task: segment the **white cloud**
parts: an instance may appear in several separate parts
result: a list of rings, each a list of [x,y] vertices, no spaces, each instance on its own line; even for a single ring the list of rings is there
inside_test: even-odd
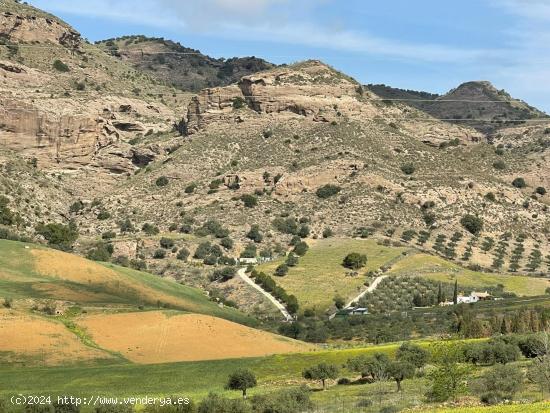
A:
[[[490,3],[499,8],[510,13],[530,19],[542,21],[550,21],[550,2],[547,0],[491,0]]]
[[[62,12],[80,15],[102,17],[156,27],[168,28],[173,31],[184,30],[205,33],[227,39],[278,42],[326,49],[378,55],[399,59],[419,61],[456,63],[479,62],[489,57],[498,55],[498,51],[476,49],[456,48],[435,44],[408,43],[375,36],[368,33],[345,30],[337,30],[326,25],[317,24],[308,17],[312,8],[321,7],[331,0],[303,0],[299,2],[288,0],[161,0],[152,1],[112,0],[97,0],[93,2],[65,0],[35,0],[34,4],[55,12]]]

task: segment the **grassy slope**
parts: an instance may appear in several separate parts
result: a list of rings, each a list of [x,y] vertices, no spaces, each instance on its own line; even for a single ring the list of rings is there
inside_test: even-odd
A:
[[[0,240],[0,297],[25,298],[46,298],[75,301],[64,295],[77,293],[85,297],[85,303],[92,305],[126,304],[138,306],[144,304],[152,306],[156,305],[156,295],[160,301],[165,302],[169,299],[172,307],[180,310],[211,315],[242,323],[249,324],[253,321],[237,311],[230,308],[220,308],[214,303],[208,300],[201,291],[173,282],[165,280],[153,275],[109,264],[104,265],[114,272],[123,282],[117,290],[117,282],[107,286],[107,282],[89,283],[84,279],[80,282],[64,280],[54,276],[56,268],[51,268],[52,276],[45,275],[36,271],[34,257],[31,253],[32,249],[47,249],[40,246],[10,241]],[[70,257],[61,252],[55,252],[61,261]],[[36,288],[42,284],[54,287],[46,291]],[[127,285],[135,286],[134,291],[128,291]],[[147,291],[147,296],[139,296],[140,291]],[[25,250],[26,245],[31,248]]]
[[[383,352],[391,355],[398,349],[398,343],[358,349],[333,350],[299,354],[276,355],[267,357],[159,364],[155,365],[139,365],[123,364],[107,366],[59,367],[51,368],[29,368],[25,369],[7,368],[0,369],[0,397],[16,392],[39,392],[44,394],[105,395],[148,395],[185,394],[192,397],[201,397],[212,391],[223,392],[226,379],[231,372],[239,368],[249,368],[259,377],[259,388],[253,390],[251,394],[266,391],[265,385],[286,386],[289,381],[299,379],[304,368],[320,362],[343,364],[350,358],[362,354],[371,354],[375,352]],[[421,345],[427,347],[430,343],[424,340]]]
[[[398,276],[421,276],[437,281],[453,283],[456,278],[461,286],[481,289],[502,284],[506,291],[513,292],[520,296],[533,296],[544,295],[549,283],[546,279],[533,277],[494,273],[494,274],[472,271],[438,257],[423,253],[402,255],[408,248],[397,248],[378,245],[375,240],[337,239],[316,240],[305,256],[301,258],[298,266],[291,268],[287,276],[281,278],[275,277],[276,282],[290,293],[297,296],[302,308],[315,307],[325,309],[331,305],[333,297],[337,294],[350,299],[358,293],[358,289],[362,289],[365,279],[363,274],[371,270],[376,270],[386,264],[391,263],[391,269],[388,274]],[[341,265],[343,257],[350,252],[361,252],[368,256],[367,266],[359,271],[359,277],[345,277],[347,270]],[[257,269],[273,276],[275,268],[283,262],[283,258],[259,266]]]
[[[522,404],[514,405],[502,406],[480,407],[450,408],[441,408],[426,410],[425,413],[536,413],[550,411],[550,403],[546,402],[542,403],[538,403],[526,405]]]
[[[500,284],[504,285],[505,290],[521,296],[533,296],[545,294],[545,289],[550,285],[547,279],[540,278],[503,274],[494,274],[471,271],[438,257],[426,254],[418,254],[409,256],[398,262],[392,268],[389,274],[398,275],[422,276],[437,281],[452,283],[457,279],[459,284],[464,287],[481,288],[493,286]]]
[[[375,240],[333,239],[325,239],[314,242],[305,256],[301,258],[298,266],[290,269],[287,276],[280,278],[276,277],[275,280],[290,293],[296,295],[302,307],[305,308],[314,306],[323,309],[328,308],[333,302],[333,297],[338,294],[347,299],[355,297],[362,288],[366,278],[361,275],[371,270],[375,270],[387,263],[399,257],[406,248],[392,248],[378,245]],[[346,276],[348,270],[342,266],[342,260],[349,252],[358,252],[366,254],[368,258],[367,266],[359,271],[360,275],[355,277]],[[282,263],[284,259],[279,259],[267,264],[259,266],[258,270],[272,275],[276,267]]]

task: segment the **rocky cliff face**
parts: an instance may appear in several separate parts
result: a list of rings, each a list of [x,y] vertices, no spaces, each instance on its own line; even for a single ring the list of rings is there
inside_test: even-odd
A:
[[[233,110],[243,107],[247,107],[257,114],[271,114],[294,115],[306,118],[316,122],[330,122],[335,121],[344,114],[352,116],[367,112],[372,112],[372,105],[361,102],[361,87],[352,79],[342,75],[323,63],[316,61],[311,61],[287,67],[280,67],[264,72],[243,77],[238,84],[220,88],[211,88],[203,90],[198,96],[194,97],[189,105],[185,124],[187,133],[192,134],[210,124],[230,120],[239,123],[245,121],[246,114]]]
[[[53,18],[30,15],[21,15],[8,11],[4,11],[1,16],[2,24],[0,27],[0,36],[11,42],[40,43],[38,44],[49,43],[57,44],[74,49],[80,47],[82,40],[80,34],[66,25]]]
[[[146,148],[136,148],[126,142],[135,133],[145,133],[145,125],[135,119],[135,113],[141,113],[150,117],[156,113],[157,108],[140,107],[139,102],[119,98],[111,101],[89,102],[85,111],[82,106],[60,101],[49,101],[50,110],[15,100],[0,99],[0,141],[5,148],[15,150],[27,158],[35,158],[41,168],[68,169],[76,169],[84,167],[100,167],[114,173],[131,173],[138,167],[142,167],[153,161],[160,151],[154,152]],[[148,127],[155,128],[155,124],[147,124]],[[56,110],[61,107],[65,107],[64,111]]]
[[[183,131],[189,134],[193,134],[212,125],[243,124],[256,122],[258,118],[284,121],[290,118],[296,118],[315,123],[337,124],[345,119],[362,122],[375,121],[389,123],[394,129],[399,125],[423,142],[435,146],[456,139],[465,144],[482,142],[482,135],[469,128],[441,123],[431,119],[429,115],[412,109],[407,105],[399,103],[389,105],[382,101],[380,97],[365,89],[352,79],[338,72],[319,61],[309,61],[286,67],[280,67],[264,72],[243,77],[238,84],[226,87],[206,89],[193,98],[188,107],[187,115],[183,122]],[[423,118],[428,122],[417,123],[418,116]],[[238,110],[244,108],[249,110]]]

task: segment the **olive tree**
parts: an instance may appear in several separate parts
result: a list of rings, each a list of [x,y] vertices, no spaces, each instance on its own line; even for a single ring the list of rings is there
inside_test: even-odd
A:
[[[247,394],[246,393],[249,388],[253,388],[257,385],[257,381],[255,376],[253,372],[247,369],[239,369],[231,374],[228,378],[226,386],[226,389],[231,390],[238,390],[242,391],[243,398],[246,398]]]
[[[336,379],[338,375],[339,371],[338,367],[333,364],[321,363],[303,371],[303,377],[308,380],[320,381],[322,382],[323,390],[327,390],[326,380],[331,379]]]

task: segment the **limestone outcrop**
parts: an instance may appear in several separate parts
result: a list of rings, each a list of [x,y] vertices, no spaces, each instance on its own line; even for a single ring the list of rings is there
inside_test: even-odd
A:
[[[192,134],[212,123],[232,121],[238,123],[244,121],[242,114],[235,111],[243,107],[247,107],[258,114],[284,114],[301,116],[317,122],[333,122],[345,112],[360,112],[368,106],[360,102],[360,86],[354,80],[343,75],[319,61],[309,61],[297,65],[280,67],[264,72],[243,77],[238,84],[226,87],[205,89],[192,99],[188,107],[184,130],[188,134]]]
[[[3,37],[12,42],[35,43],[52,43],[61,45],[73,49],[80,48],[82,40],[80,34],[68,26],[60,22],[56,19],[44,16],[28,15],[19,15],[5,10],[0,17],[2,21],[0,28],[0,37]]]

